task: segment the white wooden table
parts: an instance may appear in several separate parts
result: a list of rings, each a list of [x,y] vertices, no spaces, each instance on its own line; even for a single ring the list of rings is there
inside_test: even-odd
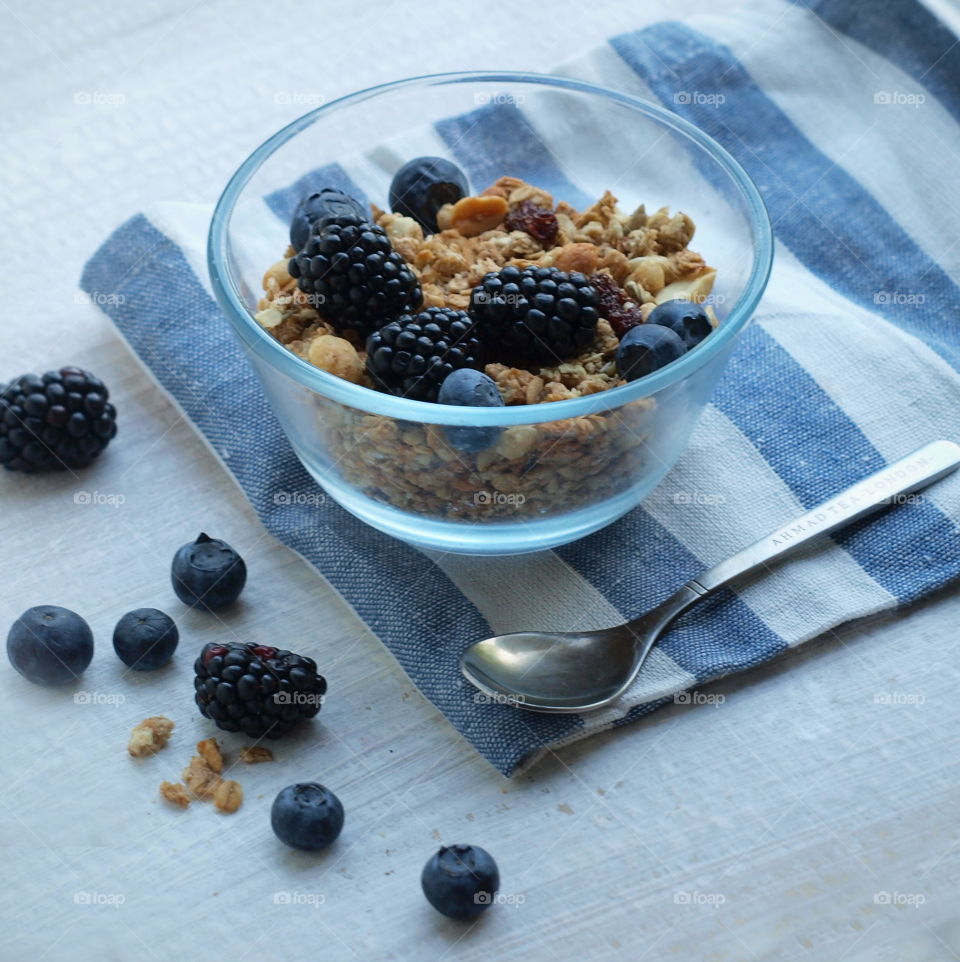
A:
[[[314,572],[264,532],[236,488],[171,405],[146,379],[103,317],[76,292],[84,259],[120,221],[156,199],[210,201],[243,156],[273,130],[317,101],[405,74],[494,66],[546,70],[604,37],[664,16],[736,6],[707,0],[660,5],[554,0],[546,18],[530,6],[499,2],[237,3],[202,1],[4,0],[1,4],[0,270],[8,298],[0,330],[0,379],[73,362],[94,370],[111,385],[120,411],[120,436],[100,463],[79,477],[0,477],[0,620],[3,629],[31,604],[57,603],[81,612],[95,630],[99,651],[83,682],[89,704],[26,684],[7,666],[0,668],[3,773],[0,796],[4,873],[0,959],[7,960],[471,959],[894,960],[960,959],[960,780],[956,670],[960,601],[945,594],[906,615],[823,639],[765,669],[710,687],[716,705],[672,706],[642,723],[550,755],[531,773],[508,781],[492,770],[413,688],[385,650]],[[240,770],[247,802],[231,817],[198,804],[179,813],[156,796],[160,780],[178,776],[204,726],[192,705],[191,652],[213,636],[302,647],[317,658],[331,682],[331,696],[312,732],[277,746],[278,762]],[[441,842],[480,843],[499,859],[505,900],[474,926],[452,924],[429,909],[418,888],[421,865]],[[172,551],[202,530],[227,539],[244,554],[252,574],[241,605],[218,624],[179,607],[168,584]],[[337,847],[317,858],[286,851],[270,833],[267,808],[280,786],[314,778],[335,788],[348,813]],[[113,625],[123,612],[142,605],[165,608],[178,617],[183,641],[173,668],[125,679],[109,647]],[[170,746],[155,758],[134,764],[124,751],[132,724],[157,712],[179,723]]]

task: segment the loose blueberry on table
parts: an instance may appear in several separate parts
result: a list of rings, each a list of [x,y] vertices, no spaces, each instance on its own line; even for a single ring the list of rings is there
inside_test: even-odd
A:
[[[310,658],[268,645],[233,643],[221,644],[211,643],[204,646],[194,665],[195,700],[202,714],[223,730],[243,733],[254,738],[277,738],[289,732],[301,721],[314,717],[320,710],[327,687],[326,679],[317,672],[316,663]]]
[[[66,684],[76,680],[92,661],[95,642],[90,627],[84,619],[69,609],[52,605],[43,605],[28,609],[11,626],[7,639],[7,653],[12,666],[22,675],[35,684],[50,686]]]
[[[338,797],[326,787],[317,783],[298,783],[286,787],[276,797],[271,810],[271,826],[278,839],[288,846],[305,851],[317,851],[327,848],[339,837],[344,823],[344,809]]]
[[[179,633],[176,625],[170,617],[160,610],[151,608],[141,608],[129,612],[122,617],[115,627],[113,641],[115,652],[123,663],[135,670],[145,671],[154,670],[168,664],[172,658],[179,641]]]
[[[195,541],[182,546],[175,554],[171,568],[171,579],[174,590],[180,600],[186,605],[208,611],[215,611],[226,607],[238,598],[246,582],[247,572],[245,563],[238,553],[226,542],[201,533]]]
[[[464,920],[473,918],[489,908],[499,887],[499,871],[495,861],[489,853],[478,846],[458,844],[442,847],[429,859],[422,871],[421,882],[425,897],[436,910],[453,919]]]

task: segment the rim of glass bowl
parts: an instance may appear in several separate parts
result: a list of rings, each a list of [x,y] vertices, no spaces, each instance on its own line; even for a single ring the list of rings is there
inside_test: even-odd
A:
[[[261,144],[232,175],[215,207],[208,236],[207,259],[212,286],[218,302],[247,347],[273,367],[324,397],[366,412],[414,422],[481,425],[508,425],[552,421],[605,411],[651,395],[689,376],[729,344],[748,322],[766,286],[772,264],[773,244],[771,225],[759,191],[741,165],[716,141],[691,123],[659,105],[603,87],[563,77],[533,73],[500,71],[478,72],[472,71],[423,75],[374,86],[343,97],[319,107],[288,124]],[[289,351],[258,324],[240,298],[227,255],[229,222],[234,208],[246,184],[275,151],[327,114],[390,91],[418,85],[433,86],[467,83],[536,84],[604,98],[637,110],[683,136],[705,151],[730,177],[743,196],[756,245],[748,283],[721,326],[700,346],[658,371],[627,384],[583,397],[553,402],[490,408],[444,405],[394,396],[355,384],[318,369]]]

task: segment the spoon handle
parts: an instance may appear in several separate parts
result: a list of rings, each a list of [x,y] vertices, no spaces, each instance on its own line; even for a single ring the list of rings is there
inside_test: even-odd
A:
[[[836,531],[883,507],[895,502],[896,498],[925,487],[955,470],[960,464],[960,446],[948,440],[937,440],[871,475],[706,571],[687,585],[702,596],[714,591],[740,576],[761,567],[793,551],[817,537]]]

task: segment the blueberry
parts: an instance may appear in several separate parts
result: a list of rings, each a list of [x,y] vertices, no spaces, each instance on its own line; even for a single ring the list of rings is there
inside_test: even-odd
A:
[[[446,159],[438,157],[418,157],[404,164],[394,175],[389,192],[389,203],[393,211],[413,218],[429,233],[435,233],[438,229],[436,218],[439,210],[445,203],[454,203],[468,193],[469,187],[466,177],[456,165]]]
[[[86,621],[73,611],[53,605],[44,605],[28,609],[13,624],[7,636],[7,651],[10,662],[17,671],[31,682],[42,685],[61,685],[76,680],[92,660],[94,647],[92,632]]]
[[[144,608],[131,611],[124,615],[117,624],[113,636],[113,644],[118,657],[128,666],[136,670],[153,670],[161,667],[171,660],[179,640],[178,630],[173,620],[163,612],[152,608]]]
[[[658,370],[675,360],[685,353],[686,348],[680,336],[668,327],[647,323],[629,329],[621,341],[617,350],[616,361],[619,374],[630,382]]]
[[[342,829],[344,818],[344,810],[340,801],[334,793],[318,783],[298,783],[286,787],[276,796],[271,811],[271,827],[280,840],[291,847],[303,850],[320,850],[326,848],[336,840]]]
[[[182,546],[174,556],[171,573],[173,587],[179,599],[189,606],[211,611],[220,609],[232,603],[240,594],[246,581],[247,573],[244,561],[230,545],[220,539],[212,539],[202,532],[195,542]]]
[[[487,407],[504,406],[504,400],[494,381],[488,375],[473,369],[463,368],[454,371],[445,378],[438,393],[438,403],[452,405]],[[480,451],[495,443],[502,429],[496,426],[479,427],[461,426],[446,426],[443,431],[451,445],[465,452],[472,453]]]
[[[314,225],[321,227],[335,219],[342,218],[354,218],[360,221],[369,220],[369,214],[360,202],[336,188],[328,187],[305,196],[296,207],[290,225],[290,239],[293,246],[299,251],[305,246]]]
[[[702,306],[685,299],[671,299],[657,306],[649,316],[648,323],[668,327],[682,338],[687,349],[693,348],[707,337],[714,330],[710,320]]]
[[[454,845],[440,848],[438,852],[427,861],[421,876],[421,883],[426,898],[435,909],[450,918],[464,920],[477,916],[491,905],[499,884],[499,872],[493,857],[481,847],[469,845]]]

